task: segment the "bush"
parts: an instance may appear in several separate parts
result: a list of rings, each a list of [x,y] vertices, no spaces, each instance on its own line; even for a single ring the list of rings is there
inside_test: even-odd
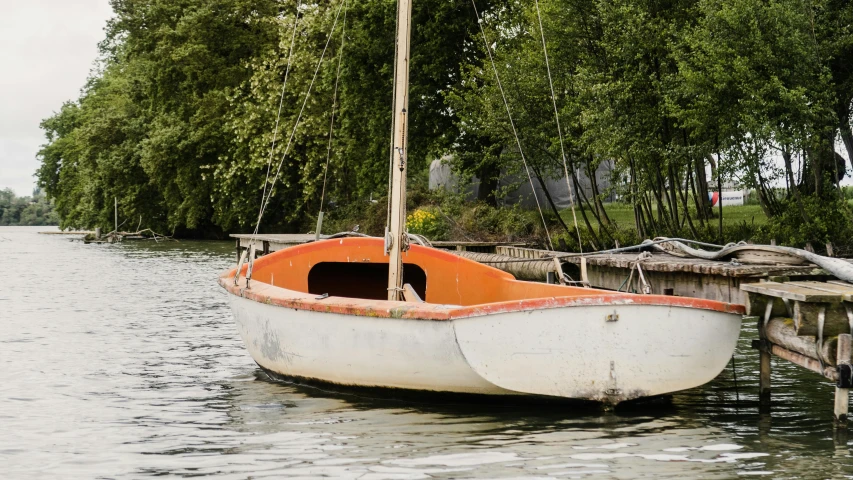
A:
[[[825,199],[821,200],[808,196],[802,196],[802,212],[796,199],[791,198],[784,200],[784,207],[780,216],[770,218],[767,224],[759,228],[757,238],[760,242],[767,243],[773,238],[781,243],[789,246],[802,247],[807,243],[812,243],[814,247],[819,248],[830,242],[839,247],[849,247],[853,242],[853,213],[847,201],[839,198],[830,200]],[[803,212],[808,220],[804,219]]]
[[[440,214],[435,207],[425,207],[417,209],[407,216],[406,227],[409,233],[421,235],[430,240],[447,240],[450,231],[450,227],[443,215]]]

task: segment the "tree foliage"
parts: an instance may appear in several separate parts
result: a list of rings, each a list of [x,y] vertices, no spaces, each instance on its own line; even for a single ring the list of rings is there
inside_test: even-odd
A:
[[[613,192],[634,206],[636,229],[643,235],[689,235],[706,238],[714,223],[707,195],[723,180],[731,180],[758,191],[762,206],[778,232],[791,232],[789,210],[798,211],[796,231],[811,231],[812,235],[785,235],[797,242],[844,239],[820,226],[839,221],[850,232],[850,211],[840,199],[838,183],[847,170],[834,151],[836,138],[850,138],[850,108],[853,90],[849,77],[850,37],[852,6],[848,3],[829,1],[773,0],[630,0],[544,0],[539,2],[565,140],[568,170],[591,175],[602,160],[616,162],[611,192],[600,191],[593,182],[592,196],[579,195],[585,211],[595,216],[598,233],[592,232],[595,242],[611,243],[618,236],[599,201]],[[550,100],[535,1],[515,4],[513,17],[486,19],[495,42],[491,47],[504,85],[512,85],[508,95],[519,135],[530,164],[555,171],[562,160]],[[495,78],[486,65],[470,65],[465,83],[452,94],[463,125],[460,157],[481,160],[462,164],[478,173],[488,169],[484,161],[500,169],[515,146]],[[489,155],[483,146],[495,143],[503,155]],[[714,173],[705,175],[708,164]]]
[[[429,159],[449,154],[461,171],[481,178],[480,199],[493,204],[501,194],[496,179],[504,171],[539,181],[571,171],[589,241],[599,247],[617,241],[620,234],[603,209],[603,199],[614,194],[634,207],[635,226],[642,236],[687,234],[707,238],[717,225],[707,195],[723,180],[735,180],[755,190],[776,232],[798,231],[797,241],[825,240],[845,234],[828,228],[828,215],[851,216],[837,186],[847,167],[834,152],[837,138],[853,156],[851,117],[853,94],[853,6],[842,0],[596,0],[490,1],[476,4],[482,20],[478,25],[471,2],[456,0],[414,1],[410,106],[410,169],[424,171]],[[282,231],[306,228],[319,212],[327,159],[329,164],[325,199],[341,206],[384,196],[387,188],[396,1],[388,0],[298,2],[279,0],[112,0],[115,17],[109,22],[98,68],[79,96],[41,124],[48,139],[40,153],[39,183],[54,201],[64,226],[111,225],[114,198],[118,198],[120,217],[162,231],[206,235],[254,227],[263,193],[277,179],[261,229]],[[610,188],[579,189],[578,175],[592,176],[604,161],[615,164]],[[544,36],[549,54],[553,100],[541,42]],[[562,149],[553,104],[560,114]],[[506,105],[493,70],[499,72]],[[547,197],[542,207],[557,210]],[[329,144],[333,111],[335,129]]]
[[[43,193],[36,191],[32,197],[17,197],[11,189],[0,190],[0,226],[33,226],[58,225],[58,217],[53,206],[47,199]]]
[[[48,142],[40,152],[39,182],[57,202],[63,225],[90,226],[112,224],[113,198],[118,198],[120,215],[156,229],[187,234],[215,235],[222,231],[251,228],[257,217],[269,165],[277,182],[262,228],[272,230],[295,228],[318,211],[324,175],[338,57],[342,60],[329,171],[329,197],[341,203],[385,194],[389,151],[390,109],[396,4],[393,0],[354,2],[338,0],[304,4],[275,0],[112,0],[115,17],[109,22],[99,70],[79,97],[42,123]],[[412,168],[424,168],[427,157],[454,138],[455,122],[442,93],[459,80],[465,42],[475,27],[464,3],[433,0],[415,3],[412,53],[410,155]],[[288,53],[297,16],[295,47],[291,58]],[[287,91],[280,95],[289,59]],[[282,101],[281,117],[275,130],[280,97]],[[287,146],[298,117],[300,122]],[[310,84],[310,97],[302,108]],[[319,64],[316,82],[311,80]]]

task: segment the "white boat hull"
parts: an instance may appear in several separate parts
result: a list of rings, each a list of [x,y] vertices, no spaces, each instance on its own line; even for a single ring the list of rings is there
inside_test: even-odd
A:
[[[668,305],[627,304],[576,305],[498,313],[443,320],[358,316],[282,307],[232,295],[231,304],[240,333],[253,359],[264,369],[286,376],[301,377],[345,385],[498,395],[537,395],[600,401],[613,404],[630,399],[670,393],[703,385],[717,376],[725,367],[735,348],[741,324],[740,316],[725,312]]]

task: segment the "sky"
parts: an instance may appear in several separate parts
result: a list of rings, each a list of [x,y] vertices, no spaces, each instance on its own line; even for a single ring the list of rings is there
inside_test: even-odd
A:
[[[112,13],[108,0],[1,0],[0,5],[0,190],[10,188],[19,196],[31,196],[35,183],[33,175],[39,165],[35,155],[46,140],[39,126],[40,121],[59,110],[63,102],[77,99],[98,54],[97,45],[104,37],[104,28]]]

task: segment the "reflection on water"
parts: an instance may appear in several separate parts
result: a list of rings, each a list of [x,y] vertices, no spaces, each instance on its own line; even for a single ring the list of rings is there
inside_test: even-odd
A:
[[[232,242],[127,242],[121,245],[86,245],[57,236],[36,235],[38,228],[1,227],[0,262],[5,279],[0,290],[0,469],[3,478],[135,478],[158,475],[233,478],[306,478],[327,477],[373,479],[466,478],[732,478],[746,475],[786,478],[853,478],[853,463],[847,443],[832,441],[832,385],[793,365],[774,362],[774,410],[771,417],[757,414],[757,354],[749,349],[754,325],[746,323],[736,359],[736,377],[730,368],[708,386],[674,395],[672,403],[607,412],[556,405],[483,405],[404,400],[273,382],[257,369],[241,344],[215,276],[233,261]]]

